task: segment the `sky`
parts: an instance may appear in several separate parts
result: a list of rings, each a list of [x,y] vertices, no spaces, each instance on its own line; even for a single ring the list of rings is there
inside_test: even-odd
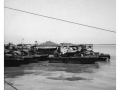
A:
[[[38,43],[42,43],[46,41],[52,41],[56,43],[65,43],[86,44],[115,44],[116,42],[116,33],[110,32],[88,27],[77,25],[70,23],[60,21],[48,18],[38,16],[26,13],[13,10],[6,8],[5,9],[5,43],[7,43],[11,42],[15,44],[22,43],[20,42],[27,43],[35,43],[35,41],[38,41]],[[101,28],[113,31],[116,31],[116,1],[114,0],[5,0],[5,6],[8,7],[17,9],[42,15],[61,19],[78,23],[87,25]]]

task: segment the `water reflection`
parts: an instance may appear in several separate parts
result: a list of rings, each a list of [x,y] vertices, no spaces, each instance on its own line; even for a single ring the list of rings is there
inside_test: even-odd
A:
[[[48,79],[57,80],[63,80],[72,81],[85,80],[92,80],[90,79],[79,77],[65,77],[67,78],[63,77],[48,77]]]
[[[18,67],[6,67],[5,70],[4,74],[5,72],[5,78],[16,78],[18,76],[22,76],[26,74],[31,74],[33,72],[24,72],[24,68]]]
[[[44,62],[40,62],[38,63],[33,63],[26,65],[25,65],[18,67],[6,67],[5,70],[5,77],[15,78],[17,76],[22,76],[28,74],[41,75],[45,75],[47,76],[51,74],[52,73],[48,73],[46,72],[46,73],[44,72],[43,74],[43,71],[49,71],[49,72],[52,71],[64,71],[70,73],[94,73],[95,70],[99,68],[99,66],[96,62],[96,64],[68,64],[58,63],[60,64],[52,63]]]
[[[99,67],[99,65],[97,64],[50,64],[49,67],[51,68],[48,68],[49,70],[54,71],[63,71],[71,73],[94,73],[94,69],[98,69]]]

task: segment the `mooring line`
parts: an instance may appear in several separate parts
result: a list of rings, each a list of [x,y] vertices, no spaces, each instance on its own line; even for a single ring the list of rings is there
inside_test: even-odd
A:
[[[19,90],[17,88],[9,83],[5,80],[3,81],[8,84],[10,86],[16,90]]]
[[[5,8],[17,11],[26,13],[34,15],[48,18],[61,21],[73,24],[84,26],[91,28],[93,28],[101,30],[110,32],[115,33],[116,33],[116,31],[110,30],[105,29],[93,26],[82,24],[75,22],[62,19],[52,17],[44,15],[42,15],[35,13],[26,11],[13,8],[4,6],[4,8]]]

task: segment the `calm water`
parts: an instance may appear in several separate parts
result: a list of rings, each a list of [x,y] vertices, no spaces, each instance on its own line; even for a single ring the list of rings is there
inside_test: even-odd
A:
[[[94,51],[96,51],[109,54],[111,55],[111,58],[110,62],[98,62],[95,64],[72,64],[48,63],[46,60],[45,62],[33,63],[27,65],[23,65],[19,67],[6,67],[5,70],[5,80],[14,86],[19,90],[116,90],[116,46],[114,45],[106,45],[108,46],[102,45],[95,45],[94,47]],[[14,90],[14,89],[5,83],[5,90]]]

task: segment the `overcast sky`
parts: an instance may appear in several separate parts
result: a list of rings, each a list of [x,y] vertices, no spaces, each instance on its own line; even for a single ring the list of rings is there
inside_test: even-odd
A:
[[[23,37],[24,39],[23,43],[33,43],[37,40],[39,44],[40,43],[47,41],[52,41],[56,43],[60,43],[64,42],[80,44],[84,43],[101,44],[115,44],[116,42],[116,34],[112,32],[102,31],[101,30],[87,27],[73,24],[56,20],[51,19],[34,15],[5,8],[5,43],[12,42],[16,44],[21,42]],[[116,31],[116,14],[116,9],[115,0],[5,0],[5,6],[17,9],[34,13],[47,16],[66,20],[79,23],[101,28],[107,29],[109,30]]]

